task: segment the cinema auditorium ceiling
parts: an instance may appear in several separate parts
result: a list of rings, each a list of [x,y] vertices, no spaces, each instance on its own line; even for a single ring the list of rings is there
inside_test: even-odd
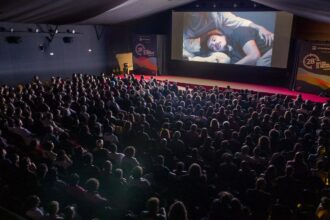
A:
[[[6,21],[22,23],[42,23],[65,24],[73,23],[92,24],[116,24],[143,17],[180,6],[194,2],[220,2],[220,0],[167,0],[99,0],[95,1],[87,0],[32,0],[28,1],[24,0],[2,0],[0,3],[0,21]],[[297,15],[325,22],[330,22],[330,1],[326,0],[252,0],[254,2],[280,10],[288,11]],[[233,0],[224,0],[231,1],[236,2]]]

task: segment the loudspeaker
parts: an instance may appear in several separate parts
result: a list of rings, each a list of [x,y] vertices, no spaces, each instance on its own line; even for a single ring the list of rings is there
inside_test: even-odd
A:
[[[63,37],[63,42],[66,43],[72,43],[73,41],[73,37],[70,37],[66,36],[68,37]]]
[[[6,36],[6,41],[10,44],[18,44],[22,41],[21,37],[17,36],[8,36],[7,38]]]

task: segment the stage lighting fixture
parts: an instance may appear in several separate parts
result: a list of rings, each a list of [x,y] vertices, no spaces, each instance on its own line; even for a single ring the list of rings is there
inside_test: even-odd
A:
[[[54,53],[52,52],[49,53],[50,56],[54,56]]]
[[[39,33],[39,29],[37,27],[35,30],[36,33]]]
[[[57,28],[55,31],[56,34],[59,32]]]
[[[10,28],[10,32],[14,32],[14,28]]]
[[[92,51],[92,49],[88,49],[88,52],[91,53]]]
[[[39,44],[39,46],[38,46],[41,51],[44,51],[45,48],[43,44]]]
[[[76,33],[75,29],[69,30],[71,29],[67,29],[67,33],[75,34]]]

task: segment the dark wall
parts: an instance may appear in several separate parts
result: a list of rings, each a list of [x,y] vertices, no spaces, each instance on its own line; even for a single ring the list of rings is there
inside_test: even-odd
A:
[[[305,40],[326,41],[330,41],[330,23],[326,23],[313,20],[297,16],[296,19],[295,26],[296,24],[296,30],[293,37],[296,39]]]
[[[0,23],[0,82],[12,84],[17,83],[24,83],[30,80],[33,75],[38,75],[43,79],[47,79],[52,75],[65,77],[69,76],[73,73],[85,73],[98,74],[108,70],[108,52],[107,43],[110,39],[108,30],[105,28],[99,41],[93,26],[82,26],[76,25],[58,26],[59,33],[55,35],[51,42],[47,39],[51,36],[47,33],[49,29],[55,29],[55,26],[43,25]],[[6,40],[8,36],[16,36],[21,38],[21,42],[17,44],[13,43],[8,43]],[[72,43],[64,43],[63,37],[72,37]],[[76,34],[67,33],[67,30],[74,30]],[[39,28],[39,33],[35,33],[35,28]],[[101,33],[101,27],[98,27],[98,33]],[[14,32],[9,32],[12,27]],[[43,51],[40,46],[43,45]],[[91,48],[91,52],[87,51]],[[54,54],[52,57],[50,53]]]

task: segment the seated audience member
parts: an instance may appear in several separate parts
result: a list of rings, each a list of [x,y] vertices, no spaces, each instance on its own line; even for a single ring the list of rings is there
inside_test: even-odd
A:
[[[63,219],[66,220],[72,220],[77,219],[77,217],[76,210],[74,206],[68,206],[64,208],[63,212],[64,216]]]
[[[258,178],[256,182],[256,186],[255,189],[251,189],[247,190],[247,196],[246,194],[247,201],[247,205],[251,210],[252,214],[252,218],[258,220],[266,220],[269,213],[271,201],[271,196],[269,193],[265,192],[266,186],[266,181],[262,178]]]
[[[141,219],[144,220],[151,220],[149,219],[158,220],[166,220],[166,213],[164,208],[161,208],[159,207],[160,203],[159,199],[155,197],[152,197],[148,199],[147,204],[147,210],[142,211],[141,215]]]
[[[322,197],[318,207],[317,206],[316,215],[319,220],[326,220],[330,219],[330,199],[327,197]]]
[[[122,158],[121,163],[121,167],[123,171],[125,177],[128,177],[133,168],[139,165],[139,163],[137,159],[135,157],[135,148],[132,146],[128,146],[130,147],[125,148],[124,153],[125,156]]]
[[[41,202],[39,197],[35,195],[30,195],[32,196],[29,196],[26,202],[27,210],[25,213],[25,215],[29,218],[33,220],[43,220],[45,215],[43,209],[39,207]]]
[[[65,219],[58,214],[60,209],[59,204],[57,201],[51,201],[48,206],[47,214],[46,215],[44,219],[47,220],[62,220]]]
[[[151,187],[149,181],[142,177],[143,175],[143,171],[142,167],[138,166],[135,166],[132,171],[132,175],[128,183],[128,190],[127,192],[128,198],[127,198],[130,203],[131,208],[136,212],[137,210],[141,209],[141,205],[143,206],[144,203],[150,195],[151,191]]]
[[[109,158],[112,163],[114,167],[119,167],[121,163],[122,159],[125,155],[122,153],[117,152],[117,145],[115,144],[111,144],[106,148],[110,151],[109,154]]]
[[[170,205],[168,213],[168,220],[188,220],[188,216],[186,208],[184,204],[181,201],[177,201]]]
[[[98,191],[100,186],[98,180],[94,178],[91,178],[86,181],[85,188],[86,186],[86,191],[84,195],[84,200],[81,206],[80,207],[81,212],[85,215],[90,217],[91,218],[99,216],[105,216],[108,204],[109,203],[107,199],[100,195]]]

